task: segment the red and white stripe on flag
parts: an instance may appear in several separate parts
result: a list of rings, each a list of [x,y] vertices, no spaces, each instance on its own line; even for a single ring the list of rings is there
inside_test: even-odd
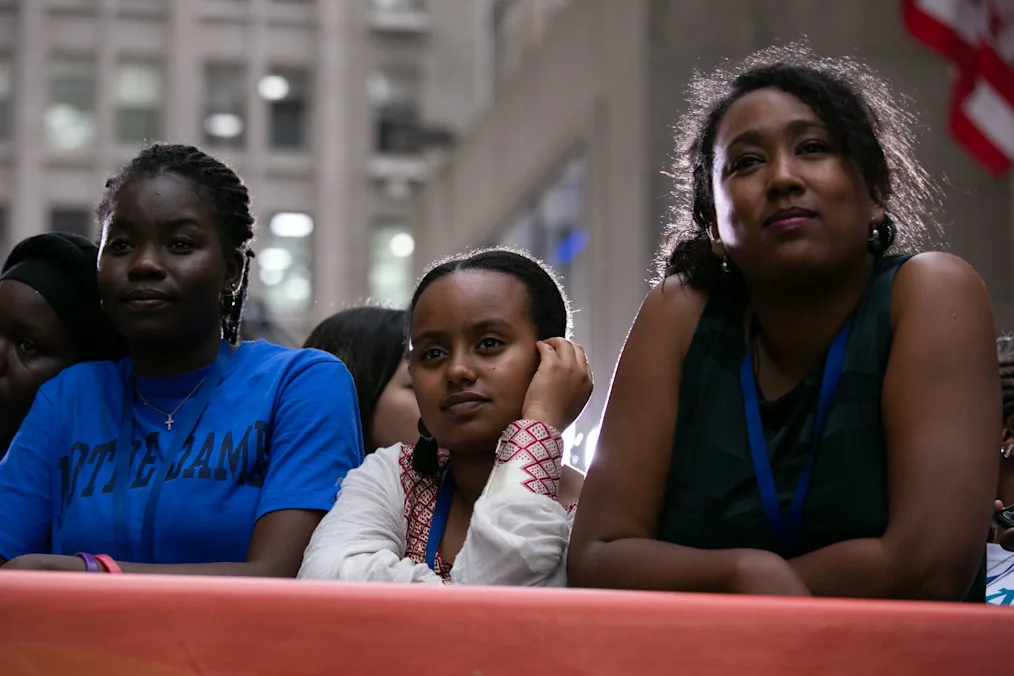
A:
[[[949,114],[950,130],[957,141],[994,175],[1000,175],[1010,170],[1014,161],[1014,0],[901,0],[903,22],[911,34],[951,62],[956,70]]]

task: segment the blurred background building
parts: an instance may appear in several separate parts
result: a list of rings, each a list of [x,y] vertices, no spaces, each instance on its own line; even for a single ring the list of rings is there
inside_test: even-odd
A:
[[[859,55],[888,77],[921,114],[920,159],[944,184],[943,220],[950,249],[973,263],[990,287],[999,328],[1014,329],[1014,251],[1011,177],[991,175],[948,135],[949,63],[913,39],[903,26],[899,3],[876,0],[19,0],[0,0],[0,254],[24,236],[52,228],[96,234],[92,212],[106,178],[148,139],[198,143],[235,166],[251,187],[260,228],[248,331],[280,342],[299,343],[317,320],[364,298],[404,305],[416,275],[434,258],[474,246],[504,243],[529,249],[559,271],[575,306],[575,338],[588,348],[599,386],[585,415],[568,433],[578,467],[589,459],[614,363],[648,284],[651,260],[668,213],[671,127],[684,108],[683,89],[695,68],[705,69],[771,44],[806,37],[822,55]]]
[[[345,304],[370,297],[394,304],[404,303],[413,283],[415,204],[432,162],[491,98],[489,8],[480,0],[0,0],[0,254],[27,235],[51,229],[98,234],[93,212],[106,178],[150,140],[196,143],[233,165],[250,186],[259,223],[250,328],[260,327],[279,342],[300,342],[314,324]]]

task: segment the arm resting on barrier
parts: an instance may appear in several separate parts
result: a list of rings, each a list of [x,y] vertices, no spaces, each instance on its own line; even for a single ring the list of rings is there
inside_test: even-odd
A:
[[[571,542],[568,566],[569,582],[575,586],[637,589],[806,595],[810,593],[785,560],[771,553],[753,550],[701,550],[656,540],[675,432],[684,359],[708,298],[674,276],[654,288],[647,296],[634,323],[618,363],[594,460],[584,487]]]
[[[264,515],[255,525],[246,561],[192,564],[144,564],[116,561],[124,573],[137,574],[227,576],[274,577],[294,577],[300,564],[302,543],[307,541],[323,514],[319,511],[301,510],[280,510]],[[74,556],[43,554],[27,554],[2,563],[4,570],[37,570],[83,572],[85,568],[83,560]]]
[[[401,484],[400,445],[372,453],[361,468],[350,472],[339,493],[335,506],[323,520],[312,538],[299,573],[299,578],[404,583],[441,583],[442,579],[427,566],[408,557],[406,540],[405,495]],[[451,571],[451,582],[463,584],[503,584],[515,586],[559,586],[564,584],[564,562],[571,521],[566,509],[553,499],[522,487],[521,491],[511,490],[514,465],[497,465],[505,468],[492,473],[486,490],[475,503],[467,537]]]
[[[441,578],[423,563],[417,563],[406,557],[406,539],[405,496],[400,480],[401,470],[399,459],[403,447],[398,444],[376,451],[368,456],[361,467],[350,472],[343,483],[334,506],[315,531],[306,550],[298,576],[302,579],[322,579],[367,582],[409,583],[414,582],[441,583]]]
[[[889,524],[883,538],[840,542],[791,561],[794,568],[816,595],[959,600],[966,594],[981,563],[997,486],[999,431],[1002,427],[1001,399],[992,313],[984,284],[968,264],[950,255],[935,253],[917,256],[900,268],[892,291],[891,318],[894,337],[883,388],[882,410],[888,453]]]
[[[498,445],[496,462],[481,496],[474,505],[467,536],[451,571],[452,583],[479,585],[542,586],[564,586],[566,582],[566,555],[572,524],[572,514],[558,501],[563,477],[562,457],[563,443],[558,431],[545,423],[528,420],[511,423]]]

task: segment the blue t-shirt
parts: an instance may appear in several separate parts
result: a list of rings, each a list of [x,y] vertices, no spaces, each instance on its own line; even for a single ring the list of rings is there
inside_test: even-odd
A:
[[[232,355],[206,410],[167,474],[158,500],[153,529],[154,561],[141,551],[143,517],[152,484],[179,428],[167,432],[165,416],[134,397],[133,440],[125,501],[128,551],[118,549],[116,534],[115,467],[125,384],[133,373],[132,361],[82,363],[69,368],[41,387],[29,412],[0,465],[0,556],[9,559],[28,553],[105,553],[127,562],[172,564],[245,561],[255,522],[269,512],[291,509],[328,511],[332,506],[341,480],[364,459],[356,392],[348,369],[332,355],[316,350],[294,350],[259,341],[241,344]],[[137,390],[151,405],[171,413],[210,371],[210,367],[168,378],[136,377]],[[174,418],[185,417],[196,396],[185,403]]]

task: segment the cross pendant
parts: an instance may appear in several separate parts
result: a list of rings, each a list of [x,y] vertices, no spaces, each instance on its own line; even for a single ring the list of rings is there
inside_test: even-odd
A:
[[[172,414],[168,415],[167,419],[165,423],[166,426],[168,431],[171,431],[174,422]]]

